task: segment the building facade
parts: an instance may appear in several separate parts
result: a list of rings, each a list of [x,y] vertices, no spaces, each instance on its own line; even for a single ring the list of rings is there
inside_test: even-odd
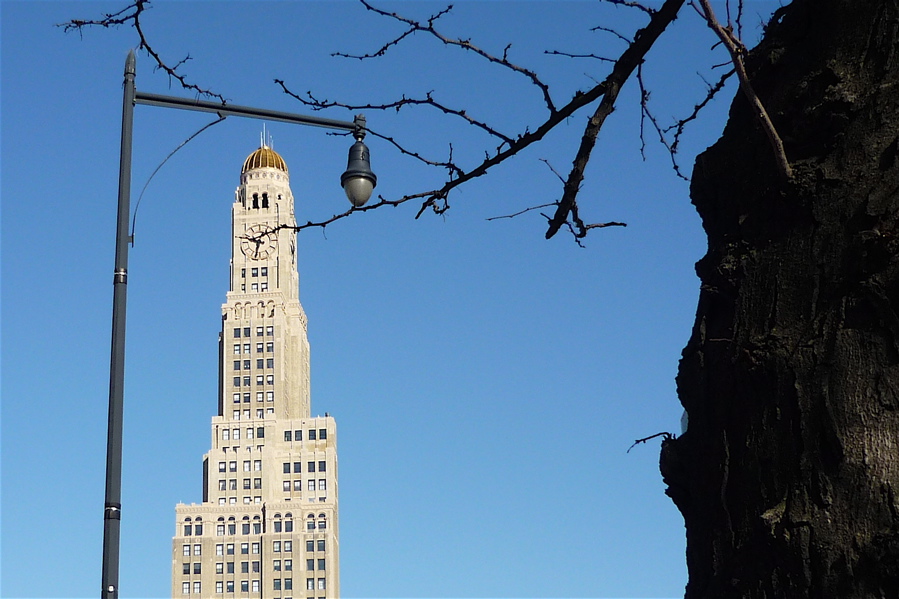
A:
[[[219,338],[219,373],[218,414],[211,419],[211,449],[203,457],[203,503],[176,505],[176,529],[172,547],[172,598],[334,599],[339,597],[339,558],[336,424],[331,416],[310,416],[310,366],[306,316],[300,303],[295,230],[287,228],[295,224],[288,170],[283,158],[264,144],[244,161],[232,211],[231,283],[222,310],[222,328]]]

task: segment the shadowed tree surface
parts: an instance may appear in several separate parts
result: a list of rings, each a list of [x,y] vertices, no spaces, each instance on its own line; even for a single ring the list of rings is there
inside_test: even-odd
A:
[[[747,61],[754,85],[784,140],[794,173],[789,184],[780,182],[769,150],[743,96],[736,97],[723,137],[696,160],[690,193],[708,236],[709,251],[696,267],[702,283],[696,322],[679,370],[678,393],[689,415],[688,432],[663,444],[661,466],[672,497],[684,516],[687,530],[688,598],[739,597],[899,597],[899,280],[899,158],[899,5],[896,1],[797,0],[779,13]]]

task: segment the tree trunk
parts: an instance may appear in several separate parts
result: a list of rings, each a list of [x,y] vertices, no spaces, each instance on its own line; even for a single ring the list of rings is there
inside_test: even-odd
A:
[[[686,598],[814,598],[899,597],[899,199],[899,0],[795,0],[770,23],[763,41],[747,58],[753,84],[783,138],[794,175],[788,183],[779,178],[770,146],[741,93],[735,100],[723,138],[696,159],[691,194],[708,236],[709,252],[696,264],[701,286],[696,322],[680,366],[677,391],[690,420],[686,433],[662,444],[661,469],[671,497],[686,519],[688,579]]]

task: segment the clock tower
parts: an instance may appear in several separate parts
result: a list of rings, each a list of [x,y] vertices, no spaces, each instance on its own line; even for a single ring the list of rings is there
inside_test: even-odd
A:
[[[232,208],[232,235],[229,288],[222,309],[222,328],[219,338],[218,414],[212,418],[211,450],[203,457],[203,503],[177,504],[172,554],[172,598],[240,597],[274,599],[339,597],[336,424],[330,415],[311,417],[309,349],[306,316],[299,300],[294,205],[286,162],[271,148],[264,144],[245,159]]]

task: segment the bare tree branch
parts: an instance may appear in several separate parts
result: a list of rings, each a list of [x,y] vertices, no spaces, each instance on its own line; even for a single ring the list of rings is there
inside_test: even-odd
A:
[[[709,0],[691,0],[691,6],[706,20],[707,24],[716,34],[728,51],[740,82],[740,87],[748,101],[759,123],[767,136],[773,151],[778,170],[784,178],[788,180],[792,178],[792,169],[786,156],[783,144],[763,104],[755,92],[750,82],[745,66],[744,57],[746,53],[746,49],[742,42],[734,33],[732,25],[722,26],[716,17]]]
[[[56,26],[62,27],[65,32],[77,31],[82,34],[84,29],[93,27],[112,28],[131,23],[139,37],[138,49],[143,50],[156,62],[155,68],[166,73],[170,80],[176,80],[185,89],[191,90],[203,96],[214,98],[225,104],[226,100],[224,96],[189,82],[186,77],[179,73],[178,69],[191,59],[189,54],[170,67],[151,46],[148,42],[142,27],[140,19],[142,13],[150,7],[151,0],[134,0],[131,4],[116,13],[105,13],[101,19],[93,20],[86,20],[74,19]]]
[[[545,235],[547,239],[551,238],[568,219],[570,213],[573,217],[577,212],[576,198],[599,131],[608,115],[611,114],[621,88],[669,24],[676,18],[685,0],[666,0],[661,8],[653,13],[646,27],[637,32],[633,42],[623,53],[602,85],[604,92],[602,99],[586,127],[569,176],[565,184],[562,197]],[[578,233],[585,235],[588,229],[582,229]]]
[[[363,59],[382,56],[390,47],[394,46],[407,37],[417,32],[422,32],[432,35],[446,45],[455,46],[479,55],[490,62],[511,70],[526,77],[542,91],[545,103],[550,112],[555,112],[555,107],[547,85],[532,71],[511,63],[507,58],[509,46],[505,47],[502,58],[495,56],[472,44],[470,40],[447,37],[436,30],[433,23],[438,19],[452,10],[452,5],[435,14],[424,23],[376,8],[366,0],[359,0],[368,10],[380,15],[402,22],[408,26],[407,30],[399,36],[386,44],[375,53],[362,55],[352,55],[341,53],[335,53],[334,55],[350,58]]]

